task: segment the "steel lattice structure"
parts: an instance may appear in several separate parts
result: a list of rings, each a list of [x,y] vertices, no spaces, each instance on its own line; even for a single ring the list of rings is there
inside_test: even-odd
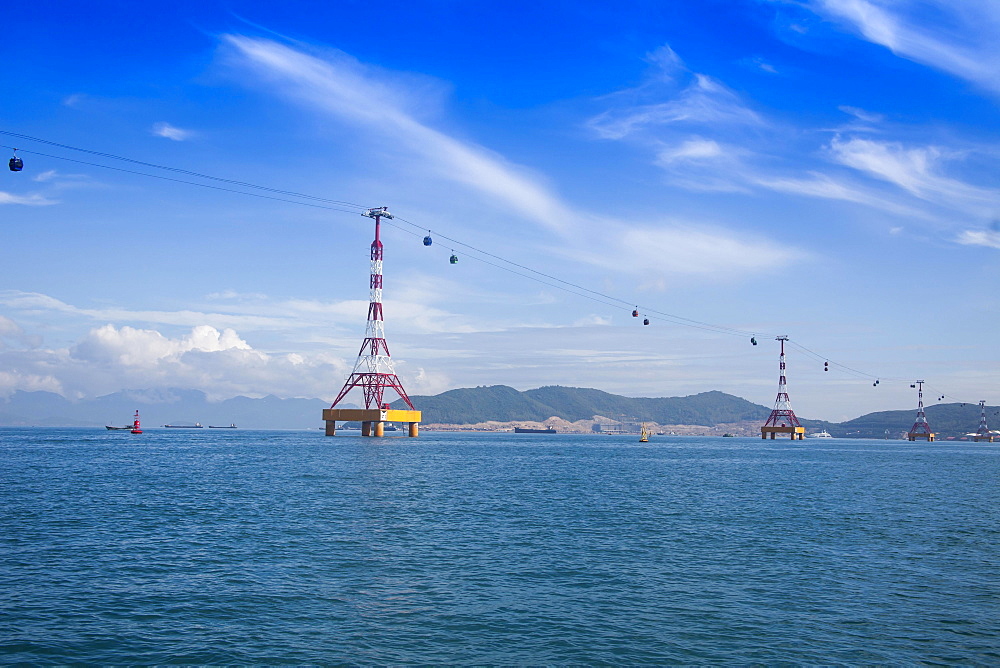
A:
[[[332,410],[354,388],[359,387],[363,389],[365,409],[380,409],[389,407],[382,402],[386,388],[394,390],[410,409],[415,409],[394,371],[388,346],[385,339],[382,300],[382,285],[383,245],[380,239],[380,220],[393,218],[385,206],[366,210],[364,214],[375,220],[375,238],[371,245],[370,300],[365,337],[355,366],[342,389],[331,405]]]
[[[922,386],[925,381],[919,380],[915,382],[918,390],[918,410],[916,420],[908,435],[911,441],[914,436],[934,436],[926,419],[922,397]]]
[[[988,427],[986,413],[985,400],[980,400],[981,416],[980,423],[976,434],[981,437],[989,437],[993,436]]]
[[[779,387],[775,405],[766,422],[764,427],[802,427],[791,406],[787,390],[787,382],[785,372],[786,368],[784,342],[788,340],[789,336],[779,336],[775,339],[781,343]]]

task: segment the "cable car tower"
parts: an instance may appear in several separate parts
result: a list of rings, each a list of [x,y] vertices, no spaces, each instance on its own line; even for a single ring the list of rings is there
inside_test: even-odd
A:
[[[323,419],[326,424],[326,436],[336,435],[336,421],[361,421],[363,436],[383,436],[385,421],[409,422],[409,437],[418,436],[418,424],[421,420],[421,412],[415,409],[394,371],[389,350],[384,335],[384,325],[382,303],[382,285],[383,245],[380,239],[380,218],[393,219],[386,206],[367,209],[363,215],[375,219],[375,236],[371,246],[370,302],[365,336],[354,369],[329,409],[323,409]],[[365,404],[363,409],[336,409],[337,404],[353,389],[359,387],[363,390]],[[384,393],[387,388],[394,391],[411,410],[394,410],[389,408],[389,403],[383,403]]]
[[[984,441],[992,443],[996,440],[1000,440],[1000,432],[990,431],[987,424],[985,400],[980,400],[981,416],[979,427],[977,431],[973,436],[975,442],[979,442]]]
[[[935,435],[931,430],[927,421],[924,409],[922,397],[922,386],[925,381],[919,380],[909,386],[918,389],[918,408],[916,420],[907,435],[909,441],[915,441],[919,439],[926,440],[932,443],[935,439]]]
[[[785,373],[786,367],[784,347],[784,343],[789,340],[789,336],[779,336],[775,339],[781,343],[779,386],[775,406],[765,424],[761,428],[762,439],[767,439],[769,433],[771,440],[775,438],[776,433],[789,433],[791,440],[800,440],[804,438],[805,429],[800,423],[791,407],[786,385],[787,385]]]

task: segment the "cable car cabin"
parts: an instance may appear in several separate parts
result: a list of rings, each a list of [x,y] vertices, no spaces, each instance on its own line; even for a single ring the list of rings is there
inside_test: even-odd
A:
[[[433,242],[432,238],[429,234],[423,238],[423,245],[426,246],[431,246]]]
[[[649,319],[647,318],[646,317],[643,321],[643,325],[649,325],[650,323]]]
[[[15,172],[23,170],[23,162],[21,158],[15,156],[9,159],[9,170]]]
[[[632,316],[635,317],[639,317],[639,312],[637,309],[632,312]]]
[[[754,346],[758,345],[758,344],[755,337],[751,337],[750,341]]]
[[[458,262],[458,258],[455,254],[451,255],[450,260],[449,260],[451,264],[457,264]]]

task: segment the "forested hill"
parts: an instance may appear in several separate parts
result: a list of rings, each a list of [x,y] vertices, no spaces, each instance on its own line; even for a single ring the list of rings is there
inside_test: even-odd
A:
[[[497,385],[452,390],[433,396],[416,396],[410,398],[423,413],[424,423],[469,424],[488,421],[541,421],[554,416],[570,421],[590,419],[597,415],[612,418],[624,416],[665,424],[686,424],[710,426],[723,423],[766,419],[770,409],[719,391],[705,392],[685,397],[655,398],[633,398],[616,395],[594,389],[550,386],[521,392],[507,386]],[[393,409],[405,407],[401,400],[392,404]]]

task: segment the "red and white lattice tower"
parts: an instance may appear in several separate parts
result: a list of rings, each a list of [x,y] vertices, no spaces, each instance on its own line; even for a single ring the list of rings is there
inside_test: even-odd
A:
[[[389,405],[382,402],[386,388],[390,388],[413,410],[413,405],[394,371],[389,350],[385,339],[382,300],[383,278],[382,274],[383,256],[383,245],[380,239],[380,218],[393,219],[386,207],[370,208],[363,214],[375,220],[375,238],[371,245],[370,302],[365,336],[353,371],[331,406],[333,409],[355,387],[363,388],[365,409],[387,409]]]
[[[980,400],[981,416],[979,427],[974,437],[975,442],[985,441],[993,442],[998,435],[994,432],[990,431],[987,424],[985,400]]]
[[[776,433],[788,433],[793,440],[803,438],[805,430],[792,410],[787,390],[786,369],[784,343],[789,340],[789,336],[779,336],[775,339],[781,343],[779,386],[775,405],[766,422],[761,428],[762,438],[767,438],[769,433],[772,440]]]
[[[920,439],[934,441],[935,435],[931,430],[926,418],[922,397],[922,386],[925,381],[919,380],[910,386],[918,390],[918,408],[916,420],[913,426],[908,433],[908,440],[913,441]]]

